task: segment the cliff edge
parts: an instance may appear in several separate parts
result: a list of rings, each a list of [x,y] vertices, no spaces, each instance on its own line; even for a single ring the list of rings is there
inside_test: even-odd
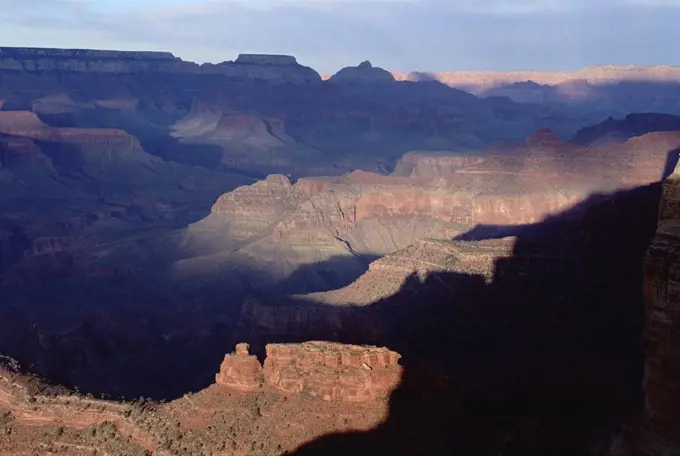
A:
[[[321,82],[321,76],[311,68],[300,65],[293,56],[260,54],[242,54],[234,61],[226,61],[218,64],[206,63],[201,65],[183,60],[168,52],[148,52],[104,50],[33,48],[0,47],[0,71],[15,71],[31,73],[53,72],[127,74],[169,74],[222,75],[230,78],[260,80],[276,83],[300,83]]]
[[[680,166],[676,166],[675,171],[664,181],[659,212],[659,220],[657,230],[647,254],[644,267],[644,289],[646,305],[646,318],[645,335],[647,346],[646,368],[644,387],[646,395],[646,406],[648,414],[659,426],[680,438],[680,268]]]

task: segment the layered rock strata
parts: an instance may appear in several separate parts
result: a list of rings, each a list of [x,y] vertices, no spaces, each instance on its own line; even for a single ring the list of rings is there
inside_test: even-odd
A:
[[[255,356],[248,355],[248,344],[237,344],[235,353],[226,356],[216,377],[217,384],[242,392],[252,392],[260,390],[264,383],[267,387],[285,394],[304,394],[330,401],[363,402],[388,398],[391,392],[401,383],[402,369],[398,362],[400,355],[385,348],[341,344],[326,342],[306,342],[299,344],[269,344],[266,348],[266,357],[263,369]]]
[[[219,372],[216,376],[216,383],[243,392],[252,392],[257,391],[262,387],[262,383],[264,379],[262,367],[256,356],[250,355],[248,344],[241,343],[236,346],[235,353],[226,355]]]
[[[180,271],[201,270],[221,264],[253,264],[259,261],[266,263],[268,271],[278,271],[281,277],[291,276],[301,265],[316,263],[323,270],[323,263],[345,258],[367,264],[371,257],[388,254],[404,248],[423,238],[451,239],[477,225],[508,225],[536,223],[550,216],[569,210],[564,216],[578,219],[588,207],[579,204],[592,195],[629,189],[660,181],[669,163],[676,162],[680,135],[674,132],[653,133],[619,142],[608,142],[598,146],[586,147],[565,143],[551,131],[539,131],[514,149],[502,144],[481,154],[411,153],[404,157],[390,176],[358,171],[340,177],[292,179],[288,176],[272,175],[254,185],[240,188],[219,198],[208,217],[190,226],[185,235],[185,243],[197,253],[194,258],[177,264]],[[327,273],[333,274],[330,262]]]
[[[159,73],[169,73],[207,75],[222,75],[230,77],[279,82],[307,83],[320,81],[320,76],[310,68],[299,65],[293,56],[248,54],[240,55],[236,60],[213,64],[208,63],[201,65],[183,60],[168,52],[109,51],[99,50],[1,47],[0,52],[0,70],[9,71],[21,71],[35,73],[54,71],[65,71],[79,73],[132,74]]]

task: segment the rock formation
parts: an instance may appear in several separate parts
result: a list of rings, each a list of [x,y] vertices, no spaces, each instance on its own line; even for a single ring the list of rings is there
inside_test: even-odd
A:
[[[218,383],[170,402],[160,403],[141,398],[132,402],[94,399],[45,382],[39,378],[21,373],[22,365],[0,354],[0,454],[13,454],[50,452],[71,454],[78,456],[102,452],[124,456],[152,453],[160,456],[218,454],[227,448],[241,454],[276,454],[293,451],[301,445],[329,433],[369,431],[389,417],[389,396],[401,380],[401,368],[397,363],[399,355],[386,349],[311,342],[302,344],[271,345],[267,364],[272,382],[247,391],[232,384]],[[226,378],[237,380],[244,373],[249,379],[253,369],[233,369],[249,358],[246,345],[237,345],[237,353],[224,359],[229,366]],[[284,390],[285,377],[301,388],[294,391]],[[435,384],[420,384],[427,391]],[[260,377],[263,367],[255,360],[258,367]]]
[[[318,264],[308,279],[312,284],[319,274],[329,278],[339,273],[329,266],[326,272],[321,262],[347,257],[349,264],[364,267],[371,257],[384,255],[404,248],[423,238],[450,239],[478,224],[507,225],[538,222],[583,201],[594,193],[629,189],[659,181],[680,143],[680,135],[671,132],[654,133],[630,139],[624,143],[608,143],[590,149],[566,143],[549,131],[540,131],[515,148],[503,146],[476,154],[406,154],[391,176],[356,171],[339,178],[303,178],[294,183],[288,177],[273,175],[255,185],[240,188],[219,198],[208,217],[190,226],[185,235],[185,245],[196,253],[191,259],[177,264],[178,270],[191,271],[209,270],[235,264],[265,265],[269,275],[288,277],[304,264]]]
[[[550,116],[538,105],[519,105],[504,97],[481,98],[441,84],[394,83],[391,74],[367,63],[341,70],[332,80],[322,84],[316,71],[298,64],[292,56],[244,55],[231,62],[197,65],[164,53],[47,49],[2,48],[0,98],[6,101],[3,110],[31,110],[39,114],[43,122],[53,126],[120,129],[140,139],[146,151],[184,164],[230,167],[257,177],[272,173],[303,175],[340,175],[352,169],[383,172],[393,167],[399,157],[409,150],[432,149],[469,152],[499,138],[519,140],[537,129],[549,127],[564,137],[573,135],[578,129],[606,118],[643,110],[673,113],[677,106],[662,88],[645,88],[640,96],[628,97],[609,95],[602,99],[599,88],[593,92],[578,86],[550,87],[551,94],[541,102],[550,103]],[[572,109],[571,103],[587,103]],[[536,89],[523,87],[524,92]]]
[[[676,438],[680,438],[680,342],[677,336],[680,325],[680,301],[678,297],[675,284],[678,280],[677,262],[680,255],[680,167],[676,167],[675,172],[664,181],[659,214],[658,227],[645,261],[644,276],[646,307],[646,339],[648,344],[646,361],[645,388],[647,409],[652,418],[665,430],[671,432]]]
[[[219,372],[216,376],[216,383],[238,391],[249,392],[257,391],[262,387],[263,377],[262,365],[258,361],[256,356],[250,355],[248,349],[248,344],[237,344],[235,353],[226,355]]]
[[[286,55],[276,55],[254,54],[240,54],[235,62],[240,64],[263,65],[275,65],[280,66],[299,65],[295,57]]]
[[[531,352],[523,342],[552,341],[559,346],[537,356],[550,373],[560,371],[560,360],[574,353],[559,344],[558,332],[533,330],[556,327],[578,340],[561,321],[583,308],[560,307],[571,287],[549,287],[548,307],[526,305],[531,277],[568,263],[572,253],[536,247],[549,259],[513,251],[529,243],[506,226],[539,223],[556,214],[577,222],[610,193],[656,182],[677,159],[678,133],[649,131],[674,129],[674,119],[664,115],[637,115],[582,131],[585,146],[560,140],[590,123],[635,107],[647,112],[676,105],[672,86],[630,87],[626,81],[642,72],[602,69],[592,74],[616,73],[623,84],[610,87],[611,78],[597,82],[586,74],[563,81],[520,82],[477,97],[438,83],[394,82],[389,74],[366,63],[340,72],[333,83],[318,83],[318,75],[288,56],[242,55],[234,62],[198,66],[163,53],[132,53],[1,48],[0,63],[0,157],[0,276],[2,296],[0,346],[54,378],[95,391],[171,397],[209,382],[235,332],[261,355],[267,343],[325,339],[383,346],[439,362],[502,354]],[[257,413],[251,398],[273,398],[296,389],[345,404],[329,420],[342,424],[347,404],[383,393],[396,368],[374,379],[381,369],[346,366],[339,372],[304,364],[320,352],[341,353],[345,348],[305,346],[290,355],[288,347],[271,360],[273,384],[266,381],[268,371],[241,347],[225,358],[217,386],[202,398],[181,400],[177,408],[189,415],[198,408],[200,418],[187,418],[188,428],[211,414],[210,395],[231,397],[260,421],[253,425],[290,433],[300,442],[346,428],[304,421],[318,411],[311,405],[298,421],[295,406],[288,406],[284,419],[273,419],[264,406]],[[581,288],[597,295],[618,279],[606,267],[589,269]],[[476,380],[498,374],[493,369],[452,362],[447,365],[472,372],[465,386],[497,388]],[[648,382],[660,394],[672,387],[673,372],[651,365]],[[571,250],[600,252],[611,234],[579,244],[564,242]],[[585,377],[610,380],[596,364],[613,352],[605,351],[583,358],[595,364]],[[659,418],[673,412],[652,392],[648,402]],[[454,350],[433,354],[428,342],[441,336]],[[482,241],[450,241],[464,233],[501,237]],[[371,426],[385,418],[383,406],[360,426]],[[649,337],[663,347],[670,343],[652,327]],[[516,321],[524,322],[527,336],[511,333]],[[452,306],[434,306],[452,293],[458,296]],[[525,376],[545,375],[518,361]],[[518,104],[505,97],[519,94],[527,101],[545,104]],[[300,421],[302,431],[287,430],[286,423]],[[276,454],[275,438],[261,452]],[[247,453],[253,440],[236,442]],[[28,406],[21,416],[37,417]],[[377,82],[342,84],[340,80]],[[522,312],[502,312],[516,305]],[[473,309],[467,302],[487,303]],[[44,447],[24,451],[42,454]]]
[[[368,61],[365,61],[355,67],[348,67],[344,68],[339,71],[329,79],[329,82],[336,83],[372,84],[379,83],[389,83],[395,81],[394,76],[389,72],[381,68],[375,67]]]
[[[299,65],[294,57],[248,54],[239,56],[236,61],[200,65],[190,62],[186,62],[168,52],[149,52],[32,48],[19,48],[1,47],[0,52],[0,70],[9,71],[23,71],[31,73],[55,71],[64,71],[80,73],[136,74],[147,73],[170,73],[204,75],[221,75],[237,78],[260,80],[276,83],[307,83],[320,81],[319,75],[310,68]]]
[[[392,391],[399,385],[402,375],[402,370],[398,363],[400,355],[384,348],[347,345],[324,342],[308,342],[297,346],[275,344],[267,346],[267,357],[264,364],[265,380],[274,388],[286,393],[301,393],[319,397],[325,400],[339,400],[353,402],[361,402],[379,399],[388,399]]]
[[[219,163],[231,169],[239,169],[246,173],[288,172],[306,176],[337,173],[341,168],[332,166],[322,154],[306,145],[300,143],[287,134],[283,119],[271,116],[264,117],[245,113],[232,113],[202,105],[196,106],[193,111],[173,125],[171,135],[179,140],[183,146],[211,146],[220,149]]]
[[[367,346],[361,346],[324,342],[306,342],[301,344],[269,344],[266,348],[266,357],[263,370],[256,357],[248,354],[248,344],[237,344],[235,354],[227,355],[216,378],[217,384],[239,391],[254,392],[260,390],[264,382],[268,387],[285,394],[303,394],[320,398],[327,401],[336,400],[350,402],[364,402],[389,398],[390,393],[401,383],[402,369],[398,362],[400,355],[387,349]]]

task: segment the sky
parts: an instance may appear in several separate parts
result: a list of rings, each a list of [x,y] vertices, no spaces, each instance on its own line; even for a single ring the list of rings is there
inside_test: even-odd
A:
[[[321,73],[332,73],[343,67],[356,65],[364,60],[393,71],[491,70],[536,70],[571,71],[590,65],[613,64],[680,64],[680,0],[0,0],[0,46],[50,47],[169,51],[183,59],[200,63],[233,60],[240,53],[294,54],[301,64],[312,67]]]

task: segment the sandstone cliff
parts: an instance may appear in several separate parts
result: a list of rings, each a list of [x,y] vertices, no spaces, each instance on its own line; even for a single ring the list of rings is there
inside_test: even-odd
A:
[[[218,384],[239,391],[259,391],[263,386],[263,381],[268,387],[286,394],[304,394],[330,401],[335,400],[354,402],[361,402],[389,398],[390,393],[398,386],[401,380],[402,370],[398,363],[400,355],[384,348],[348,345],[325,342],[307,342],[300,344],[271,344],[266,346],[266,357],[263,370],[255,356],[249,355],[247,344],[238,344],[235,354],[227,355],[216,378]]]
[[[220,367],[220,371],[216,376],[216,383],[238,391],[247,392],[252,392],[259,391],[262,387],[264,378],[263,373],[262,366],[255,356],[249,354],[249,348],[248,344],[241,343],[236,346],[235,353],[226,355]]]

